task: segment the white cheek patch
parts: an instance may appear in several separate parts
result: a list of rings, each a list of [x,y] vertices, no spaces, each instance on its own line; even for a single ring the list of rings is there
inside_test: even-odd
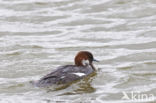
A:
[[[85,66],[89,65],[89,60],[82,60],[82,64]]]
[[[80,77],[85,75],[87,74],[79,72],[77,73],[71,73],[74,74]]]

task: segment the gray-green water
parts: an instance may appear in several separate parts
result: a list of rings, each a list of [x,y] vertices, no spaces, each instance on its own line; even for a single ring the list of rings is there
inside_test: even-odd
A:
[[[137,99],[134,101],[130,94],[133,92],[140,96],[144,94],[156,97],[156,0],[0,0],[0,103],[65,103],[129,103],[142,102]],[[28,82],[32,80],[38,80],[39,78],[53,70],[60,65],[73,64],[73,60],[76,53],[81,50],[86,50],[91,51],[100,62],[95,64],[95,68],[100,68],[96,76],[94,76],[87,84],[83,81],[73,84],[67,88],[61,90],[55,91],[33,87]],[[156,99],[146,98],[149,100],[141,100],[145,103],[155,103]],[[124,91],[131,99],[122,99]]]

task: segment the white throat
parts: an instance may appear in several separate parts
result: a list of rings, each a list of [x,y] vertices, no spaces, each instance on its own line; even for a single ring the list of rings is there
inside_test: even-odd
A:
[[[89,60],[84,60],[83,58],[82,62],[83,66],[88,66],[89,64]]]

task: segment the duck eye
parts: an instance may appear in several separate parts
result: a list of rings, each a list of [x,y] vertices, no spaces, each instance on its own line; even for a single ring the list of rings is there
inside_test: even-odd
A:
[[[89,60],[93,61],[93,56],[89,56]]]

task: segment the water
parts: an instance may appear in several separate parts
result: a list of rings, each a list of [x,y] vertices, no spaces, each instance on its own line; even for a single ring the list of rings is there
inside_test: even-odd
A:
[[[156,97],[156,0],[77,0],[0,0],[0,77],[0,103],[58,103],[116,103],[129,103],[142,102],[138,99],[134,101],[131,96],[131,92],[138,93],[137,96],[145,94],[149,96],[152,95]],[[100,63],[95,63],[95,67],[99,68],[97,75],[86,81],[84,80],[74,84],[62,90],[52,91],[49,89],[32,87],[29,83],[32,80],[37,80],[44,75],[55,69],[58,65],[73,64],[74,55],[81,50],[86,50],[91,51],[98,60],[100,60]],[[142,101],[145,103],[155,103],[156,99],[150,99]],[[128,95],[130,99],[122,99],[123,95],[123,91]]]

